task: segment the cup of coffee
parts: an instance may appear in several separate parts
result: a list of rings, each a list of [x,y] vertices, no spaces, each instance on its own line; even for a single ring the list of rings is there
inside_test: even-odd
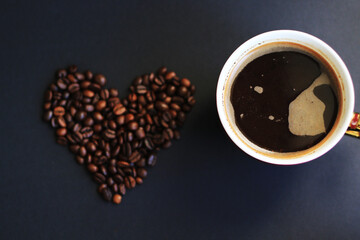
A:
[[[234,143],[245,152],[255,158],[270,163],[282,165],[290,165],[304,163],[319,157],[327,152],[338,143],[347,130],[349,124],[353,118],[354,100],[354,92],[352,80],[348,70],[343,61],[333,49],[320,39],[306,33],[290,30],[278,30],[261,34],[250,39],[236,49],[226,62],[220,74],[216,92],[218,114],[225,130]]]

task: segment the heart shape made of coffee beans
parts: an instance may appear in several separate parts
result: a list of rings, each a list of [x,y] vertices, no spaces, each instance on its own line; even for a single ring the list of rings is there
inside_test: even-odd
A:
[[[171,140],[180,138],[179,128],[183,125],[187,114],[192,108],[195,103],[195,86],[186,78],[181,79],[172,71],[168,71],[164,66],[155,73],[146,74],[136,78],[130,87],[130,93],[126,98],[120,99],[117,90],[112,88],[106,89],[106,78],[101,74],[94,74],[90,71],[79,72],[77,66],[73,65],[66,69],[62,69],[57,72],[55,80],[45,92],[44,109],[43,119],[51,124],[56,130],[57,143],[68,146],[71,152],[75,154],[77,163],[85,166],[95,182],[99,184],[98,191],[106,201],[111,201],[119,205],[127,189],[131,189],[138,185],[142,184],[147,175],[147,168],[155,166],[157,159],[157,151],[171,146]]]

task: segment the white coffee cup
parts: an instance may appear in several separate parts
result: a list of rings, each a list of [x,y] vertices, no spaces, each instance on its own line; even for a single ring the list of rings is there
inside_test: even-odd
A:
[[[216,95],[218,113],[222,124],[225,130],[234,143],[245,152],[251,156],[264,162],[281,165],[290,165],[304,163],[319,157],[327,152],[337,144],[344,135],[353,116],[354,104],[354,90],[352,80],[346,65],[335,51],[323,41],[309,34],[292,30],[277,30],[264,33],[256,36],[247,41],[234,51],[225,64],[219,76]],[[258,146],[245,137],[236,125],[233,108],[230,100],[231,88],[237,75],[254,56],[258,57],[268,52],[264,52],[264,46],[273,45],[287,45],[288,43],[303,47],[312,51],[323,58],[334,72],[338,80],[339,92],[342,93],[338,97],[339,105],[337,117],[333,126],[329,133],[317,144],[305,150],[285,153],[271,151]]]

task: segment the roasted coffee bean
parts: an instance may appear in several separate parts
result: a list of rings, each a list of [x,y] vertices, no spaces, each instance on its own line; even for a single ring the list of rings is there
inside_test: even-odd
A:
[[[57,121],[60,127],[65,128],[67,125],[65,119],[63,117],[59,117],[58,116]]]
[[[118,90],[113,88],[110,88],[109,91],[110,96],[113,97],[117,97],[118,95]]]
[[[165,79],[168,80],[172,79],[176,76],[175,72],[169,72],[165,75]]]
[[[117,192],[119,191],[118,184],[113,184],[111,187],[113,192],[115,193],[119,193]]]
[[[152,167],[156,164],[157,158],[157,156],[153,153],[151,154],[150,154],[147,160],[147,164]]]
[[[89,153],[90,152],[95,152],[96,150],[96,145],[92,142],[88,142],[86,145],[86,147]]]
[[[93,177],[95,181],[96,182],[100,184],[105,182],[106,180],[106,178],[103,174],[99,173],[95,173],[93,176]]]
[[[54,108],[54,112],[53,112],[56,117],[63,116],[65,113],[65,109],[61,106],[56,107]]]
[[[124,180],[124,181],[126,188],[131,189],[135,187],[136,185],[136,180],[131,176],[127,176]]]
[[[114,130],[108,129],[106,131],[105,129],[104,136],[109,139],[114,139],[116,136],[116,132]]]
[[[136,180],[136,184],[141,185],[143,183],[143,179],[140,177],[136,177],[135,180]]]
[[[68,141],[65,137],[61,136],[59,137],[58,137],[56,141],[58,144],[66,146],[68,143]]]
[[[137,130],[138,128],[138,123],[134,121],[130,122],[127,124],[128,129],[132,130],[133,131]]]
[[[101,100],[99,101],[98,101],[96,105],[96,109],[97,111],[101,111],[105,109],[107,104],[105,100]]]
[[[83,146],[81,146],[79,150],[79,154],[81,157],[85,157],[87,153],[86,148]]]
[[[114,181],[118,183],[122,183],[124,181],[123,177],[119,174],[115,174],[117,175],[114,175]]]
[[[75,154],[79,151],[80,147],[79,145],[70,145],[69,148],[71,152],[75,153]]]
[[[99,92],[101,90],[101,86],[100,85],[96,83],[93,83],[89,85],[89,89],[94,92]]]
[[[90,164],[87,166],[89,171],[92,173],[97,172],[98,168],[97,166],[93,164]]]
[[[137,137],[137,138],[142,139],[146,136],[144,129],[141,127],[137,129],[135,133]]]
[[[93,115],[94,120],[98,122],[99,122],[103,121],[104,117],[103,116],[100,112],[94,112]]]
[[[108,188],[104,188],[101,193],[102,193],[103,198],[107,201],[111,201],[112,197],[112,193],[110,189]]]
[[[84,125],[87,126],[91,126],[95,123],[94,122],[93,118],[89,117],[87,117],[84,121]]]
[[[168,109],[169,108],[167,104],[161,101],[157,101],[155,104],[155,105],[157,109],[157,110],[162,111],[164,111]]]
[[[91,98],[95,96],[93,95],[95,95],[93,91],[87,89],[83,91],[83,96],[86,97]]]
[[[118,185],[119,191],[121,194],[121,195],[125,195],[126,191],[126,188],[124,183],[121,183]]]
[[[77,83],[73,83],[68,86],[68,91],[71,93],[73,93],[79,90],[80,89],[80,85]]]
[[[67,132],[67,129],[65,128],[59,128],[58,130],[57,128],[56,134],[59,136],[65,136]]]
[[[76,160],[78,164],[83,165],[84,163],[84,158],[80,156],[76,156]]]
[[[59,80],[58,78],[57,85],[61,90],[65,90],[67,87],[67,85],[65,81],[61,78]]]
[[[62,69],[57,72],[57,77],[62,78],[62,77],[66,77],[67,75],[67,71],[64,69]]]
[[[188,104],[191,106],[193,106],[196,102],[195,98],[192,96],[190,96],[187,100]]]
[[[44,95],[44,101],[47,102],[52,100],[53,94],[51,90],[47,90]]]
[[[154,145],[151,139],[150,138],[146,138],[144,141],[144,143],[147,149],[149,150],[153,150],[154,149]]]
[[[115,105],[113,109],[113,113],[116,115],[120,115],[124,113],[125,113],[126,109],[123,105],[119,103],[120,104]]]
[[[136,88],[136,92],[141,95],[146,93],[147,91],[147,87],[144,85],[137,85]]]
[[[83,138],[89,138],[93,136],[93,132],[94,132],[91,127],[83,127],[80,131],[81,135],[82,133]]]
[[[87,114],[85,111],[78,111],[76,114],[75,118],[77,119],[75,120],[82,121],[86,118]]]
[[[107,89],[103,89],[100,91],[100,95],[101,99],[105,100],[109,99],[110,95],[109,90]]]
[[[119,167],[127,167],[131,165],[127,162],[125,161],[118,161],[117,164]]]
[[[43,119],[46,121],[50,121],[53,115],[53,112],[49,110],[49,111],[44,112]]]
[[[104,75],[100,74],[96,74],[94,78],[94,82],[100,85],[100,86],[104,86],[106,83],[106,79]]]
[[[75,73],[78,69],[79,68],[75,65],[70,65],[68,69],[69,72],[71,73]]]
[[[138,168],[137,171],[137,175],[142,178],[146,178],[147,176],[147,170],[144,168]]]

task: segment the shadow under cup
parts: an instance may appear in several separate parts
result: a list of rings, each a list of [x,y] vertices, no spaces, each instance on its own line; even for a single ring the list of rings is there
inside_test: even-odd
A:
[[[220,119],[227,133],[234,143],[244,151],[253,157],[266,162],[281,165],[289,165],[303,163],[314,159],[324,154],[337,144],[345,133],[353,113],[354,103],[354,92],[351,77],[344,63],[334,50],[325,43],[317,38],[305,33],[289,30],[280,30],[265,33],[257,36],[249,40],[240,46],[230,57],[225,64],[222,70],[218,81],[217,92],[217,106]],[[248,63],[257,58],[268,53],[282,51],[294,51],[304,53],[310,56],[323,64],[328,69],[332,72],[334,82],[333,87],[337,96],[338,104],[338,111],[336,119],[331,129],[320,142],[307,149],[294,152],[277,152],[268,150],[258,146],[245,137],[236,125],[233,107],[230,100],[232,86],[237,76]]]

